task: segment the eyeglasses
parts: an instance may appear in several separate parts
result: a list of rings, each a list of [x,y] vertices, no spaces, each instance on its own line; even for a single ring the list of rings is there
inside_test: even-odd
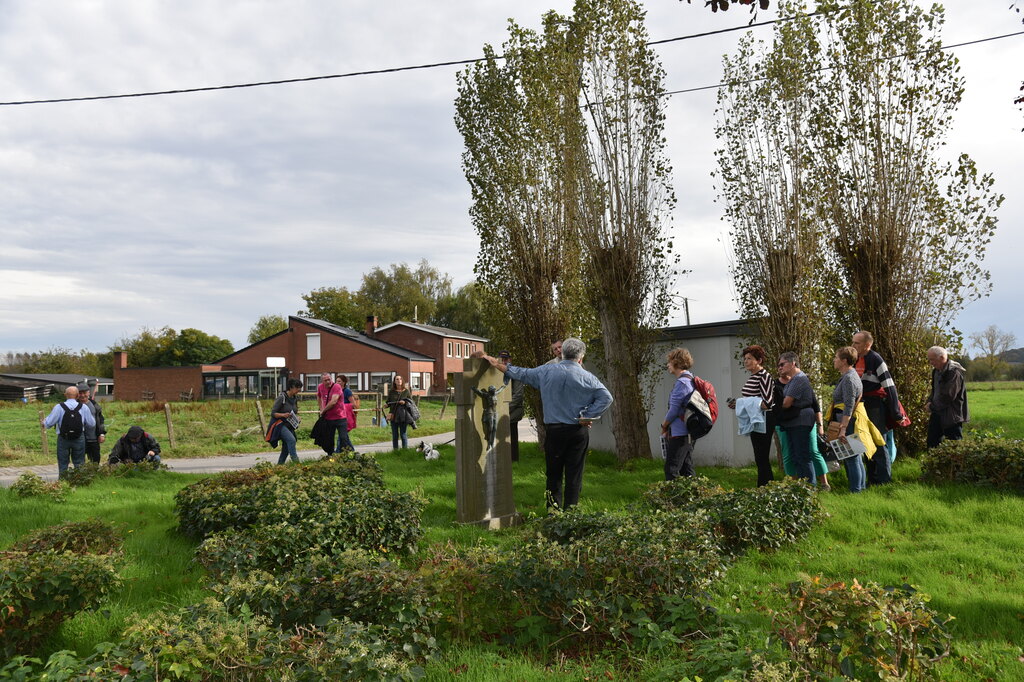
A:
[[[778,362],[777,368],[781,368],[780,369],[784,367],[790,363],[784,362],[780,362],[779,364]]]

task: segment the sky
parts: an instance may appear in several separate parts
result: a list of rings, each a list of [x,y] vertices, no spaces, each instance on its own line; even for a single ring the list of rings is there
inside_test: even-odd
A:
[[[261,314],[295,314],[305,307],[300,295],[325,285],[358,288],[363,271],[426,259],[460,286],[471,280],[478,242],[468,214],[470,195],[461,167],[463,144],[453,122],[457,66],[414,71],[245,89],[87,102],[0,106],[0,353],[62,347],[100,351],[145,327],[198,328],[240,346]],[[571,0],[448,0],[439,4],[408,0],[251,0],[233,3],[145,0],[48,2],[0,0],[0,102],[178,89],[335,74],[474,58],[506,40],[508,19],[536,28],[544,11],[571,12]],[[965,334],[995,324],[1024,344],[1024,275],[1020,263],[1024,201],[1019,188],[1024,149],[1024,113],[1011,103],[1024,79],[1024,35],[955,49],[968,87],[947,146],[951,157],[967,151],[1007,197],[985,266],[992,272],[992,295],[969,306],[956,323]],[[688,298],[692,324],[736,319],[721,210],[713,189],[715,90],[673,96],[666,106],[668,146],[678,203],[670,230],[688,274],[675,281],[676,292]],[[742,31],[658,46],[668,91],[715,84],[721,77],[721,55],[732,52]],[[700,1],[646,0],[648,32],[656,40],[748,24],[751,16],[744,7],[713,14]],[[944,43],[954,44],[1023,30],[1021,18],[1000,1],[948,0]],[[769,40],[771,28],[758,28],[755,34]],[[671,323],[685,323],[681,309]]]

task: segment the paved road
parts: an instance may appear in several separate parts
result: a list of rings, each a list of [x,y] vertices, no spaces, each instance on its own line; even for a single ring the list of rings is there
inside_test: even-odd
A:
[[[172,470],[177,472],[206,474],[250,468],[258,463],[266,461],[276,462],[280,452],[268,449],[257,453],[237,454],[198,458],[166,458],[162,460]],[[22,467],[0,467],[0,485],[8,487],[24,472],[33,472],[47,480],[57,480],[57,464]],[[416,446],[422,441],[438,444],[454,441],[454,431],[420,438],[410,433],[410,446]],[[537,442],[536,431],[530,421],[520,422],[519,435],[520,442]],[[356,446],[359,452],[381,452],[391,450],[391,440],[387,441]],[[298,450],[299,459],[316,459],[324,455],[321,449]]]

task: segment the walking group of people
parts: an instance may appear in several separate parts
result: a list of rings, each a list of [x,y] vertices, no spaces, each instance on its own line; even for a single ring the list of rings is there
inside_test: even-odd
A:
[[[333,378],[330,372],[323,372],[317,388],[317,401],[319,409],[319,417],[310,434],[311,438],[327,452],[341,453],[355,451],[349,435],[350,431],[357,427],[357,411],[360,407],[360,397],[348,387],[348,377],[338,372]],[[284,464],[289,460],[298,461],[296,432],[301,422],[298,406],[298,396],[303,387],[299,379],[289,379],[285,390],[277,398],[271,409],[271,422],[268,428],[265,440],[275,448],[280,441],[281,449],[278,464]],[[410,425],[414,427],[419,418],[419,411],[412,398],[411,392],[401,375],[396,375],[389,389],[386,401],[388,412],[387,420],[391,428],[393,449],[408,447],[407,429]]]
[[[828,460],[843,463],[851,492],[860,492],[869,486],[891,483],[891,467],[896,455],[894,427],[910,425],[891,374],[882,356],[873,349],[874,339],[871,333],[863,330],[854,334],[850,344],[836,349],[832,361],[839,378],[834,387],[829,408],[823,411],[796,353],[786,352],[779,357],[777,379],[766,369],[767,354],[759,344],[742,349],[743,366],[751,374],[741,390],[741,398],[727,400],[727,406],[736,411],[741,433],[750,435],[760,487],[775,479],[769,451],[773,440],[777,436],[784,474],[830,490]],[[936,447],[943,439],[962,439],[962,425],[969,419],[963,367],[949,358],[947,349],[936,346],[929,349],[926,356],[933,369],[931,394],[926,406],[930,414],[927,447]],[[687,434],[685,420],[680,418],[693,392],[692,358],[686,349],[676,349],[668,354],[668,370],[677,376],[662,429],[666,442],[665,480],[694,474],[692,459],[693,441]],[[864,450],[829,446],[835,441],[847,446],[854,435]]]
[[[45,429],[54,428],[57,433],[57,460],[59,477],[64,477],[71,466],[78,468],[84,466],[86,459],[98,465],[101,460],[101,445],[106,441],[106,425],[101,405],[94,399],[91,386],[86,382],[75,386],[69,386],[64,392],[65,400],[55,406],[48,415],[39,421]],[[150,462],[157,466],[160,462],[160,447],[155,439],[138,426],[131,426],[123,436],[114,444],[109,457],[109,464]]]

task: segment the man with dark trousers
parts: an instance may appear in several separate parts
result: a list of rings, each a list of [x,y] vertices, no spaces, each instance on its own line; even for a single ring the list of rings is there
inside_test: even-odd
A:
[[[94,426],[85,425],[85,454],[89,461],[99,464],[101,460],[101,445],[105,440],[106,428],[102,407],[93,399],[91,386],[87,383],[82,383],[77,386],[79,390],[79,402],[92,413],[94,420]]]
[[[471,357],[482,358],[512,379],[521,381],[540,390],[543,404],[545,430],[546,486],[548,507],[567,509],[578,503],[589,440],[589,427],[612,404],[612,396],[605,386],[592,374],[581,366],[587,348],[579,338],[568,338],[561,345],[562,360],[553,364],[546,364],[530,369],[507,364],[480,351],[473,353]]]
[[[868,418],[888,441],[893,443],[890,424],[897,424],[902,418],[900,412],[898,394],[890,371],[881,355],[872,349],[874,339],[870,332],[862,330],[853,335],[851,345],[857,350],[858,358],[854,366],[863,384],[863,394],[862,401]],[[890,453],[888,446],[879,449],[867,464],[867,486],[891,483],[891,464],[894,452]]]

